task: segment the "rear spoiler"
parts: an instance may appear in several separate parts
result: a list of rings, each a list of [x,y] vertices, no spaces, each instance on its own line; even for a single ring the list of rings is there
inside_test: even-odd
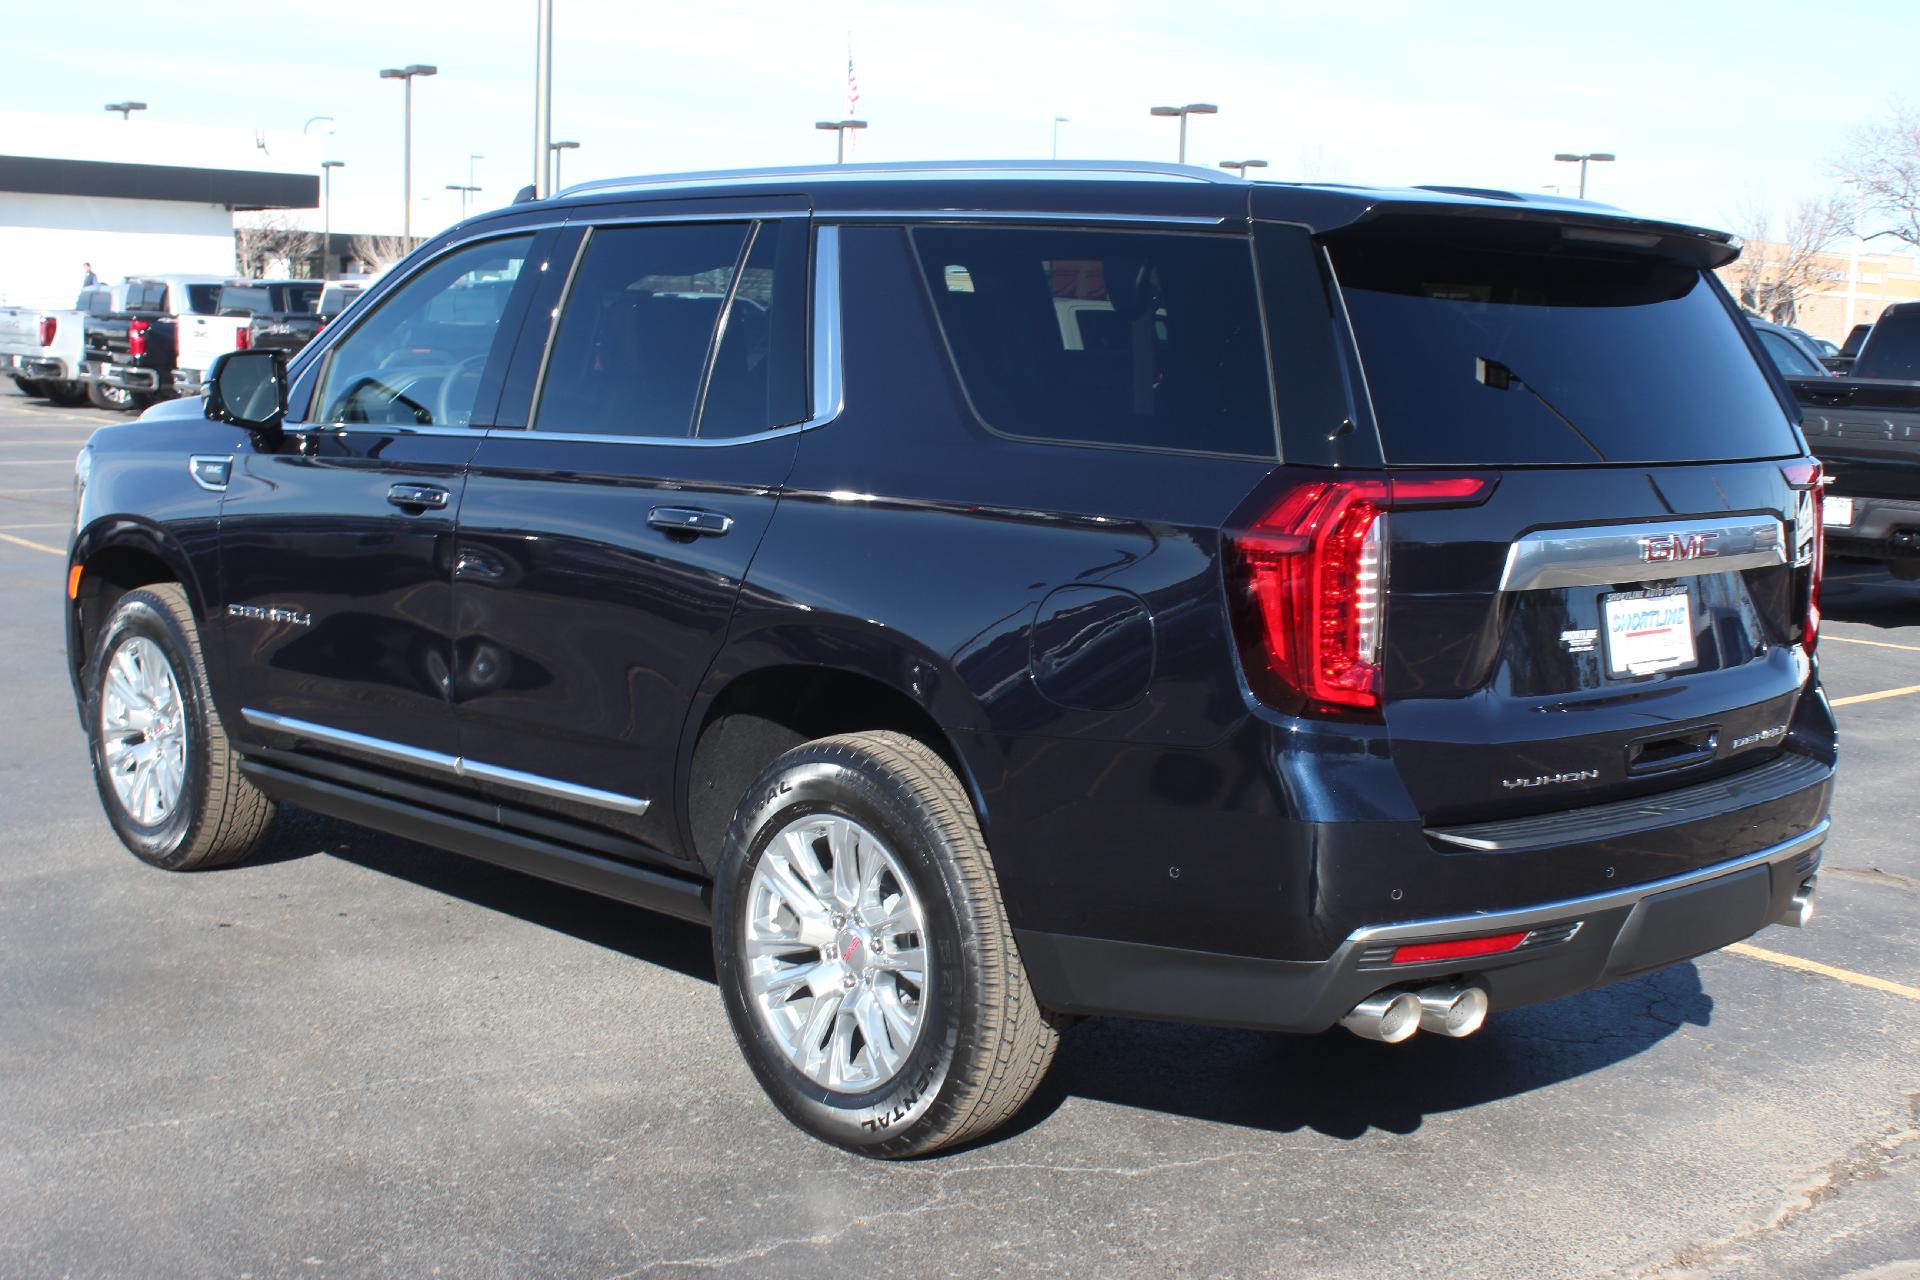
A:
[[[1335,239],[1364,234],[1389,222],[1398,234],[1404,234],[1410,223],[1428,223],[1425,233],[1451,240],[1485,238],[1511,242],[1515,239],[1543,243],[1555,240],[1568,244],[1650,254],[1711,270],[1735,260],[1741,251],[1741,242],[1730,233],[1696,226],[1574,208],[1475,200],[1458,202],[1389,200],[1370,205],[1344,226],[1330,231]]]

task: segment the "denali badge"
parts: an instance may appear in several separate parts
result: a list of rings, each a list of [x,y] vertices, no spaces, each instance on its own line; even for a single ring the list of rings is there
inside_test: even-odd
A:
[[[312,614],[276,607],[265,607],[249,605],[229,604],[227,611],[229,617],[271,623],[286,623],[301,626],[312,626]]]
[[[1565,784],[1597,779],[1600,775],[1598,769],[1585,769],[1577,771],[1502,780],[1502,786],[1507,789],[1516,789]]]
[[[1689,534],[1661,534],[1639,539],[1643,560],[1652,563],[1680,561],[1714,557],[1720,554],[1711,544],[1719,538],[1719,533],[1709,531]]]
[[[1729,751],[1738,750],[1757,743],[1771,741],[1785,736],[1787,730],[1785,725],[1776,725],[1732,740],[1728,746]]]

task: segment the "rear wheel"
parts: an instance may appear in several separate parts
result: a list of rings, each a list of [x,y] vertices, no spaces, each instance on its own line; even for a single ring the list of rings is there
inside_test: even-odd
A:
[[[44,383],[46,397],[54,404],[64,407],[74,407],[87,403],[89,399],[86,383],[70,380]]]
[[[238,772],[238,761],[217,718],[207,684],[197,628],[182,587],[166,582],[131,591],[120,600],[106,622],[88,665],[86,718],[96,783],[107,817],[124,844],[142,860],[169,870],[192,870],[223,865],[242,859],[256,848],[274,813],[274,804]]]
[[[112,411],[127,411],[134,408],[135,399],[134,393],[124,388],[116,387],[99,382],[89,382],[87,386],[88,399],[95,407]]]
[[[25,395],[35,398],[43,398],[46,394],[45,384],[35,380],[14,376],[13,381],[18,389]]]
[[[892,732],[817,739],[783,755],[751,787],[728,832],[716,881],[714,939],[717,970],[736,1038],[761,1085],[789,1119],[815,1136],[861,1154],[891,1158],[921,1155],[985,1134],[1008,1120],[1037,1088],[1054,1056],[1060,1030],[1037,1003],[1013,942],[992,866],[970,803],[955,774],[924,743]]]

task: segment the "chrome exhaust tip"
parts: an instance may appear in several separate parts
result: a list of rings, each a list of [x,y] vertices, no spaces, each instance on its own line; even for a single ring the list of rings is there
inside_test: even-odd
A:
[[[1477,986],[1440,985],[1423,989],[1416,994],[1420,1007],[1420,1027],[1424,1030],[1455,1038],[1466,1037],[1478,1031],[1484,1023],[1489,1010],[1489,999],[1485,990]]]
[[[1341,1025],[1361,1037],[1388,1043],[1400,1043],[1414,1035],[1422,1026],[1422,1008],[1420,1000],[1413,992],[1402,990],[1389,990],[1376,993],[1359,1003],[1341,1019]]]
[[[1785,911],[1777,918],[1776,923],[1798,928],[1806,926],[1814,918],[1816,907],[1817,876],[1809,876],[1801,884]]]

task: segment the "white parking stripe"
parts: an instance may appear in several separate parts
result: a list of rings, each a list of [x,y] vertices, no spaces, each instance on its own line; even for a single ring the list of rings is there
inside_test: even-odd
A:
[[[64,557],[67,553],[61,549],[42,543],[0,532],[0,542],[5,542],[29,549],[57,556]]]

